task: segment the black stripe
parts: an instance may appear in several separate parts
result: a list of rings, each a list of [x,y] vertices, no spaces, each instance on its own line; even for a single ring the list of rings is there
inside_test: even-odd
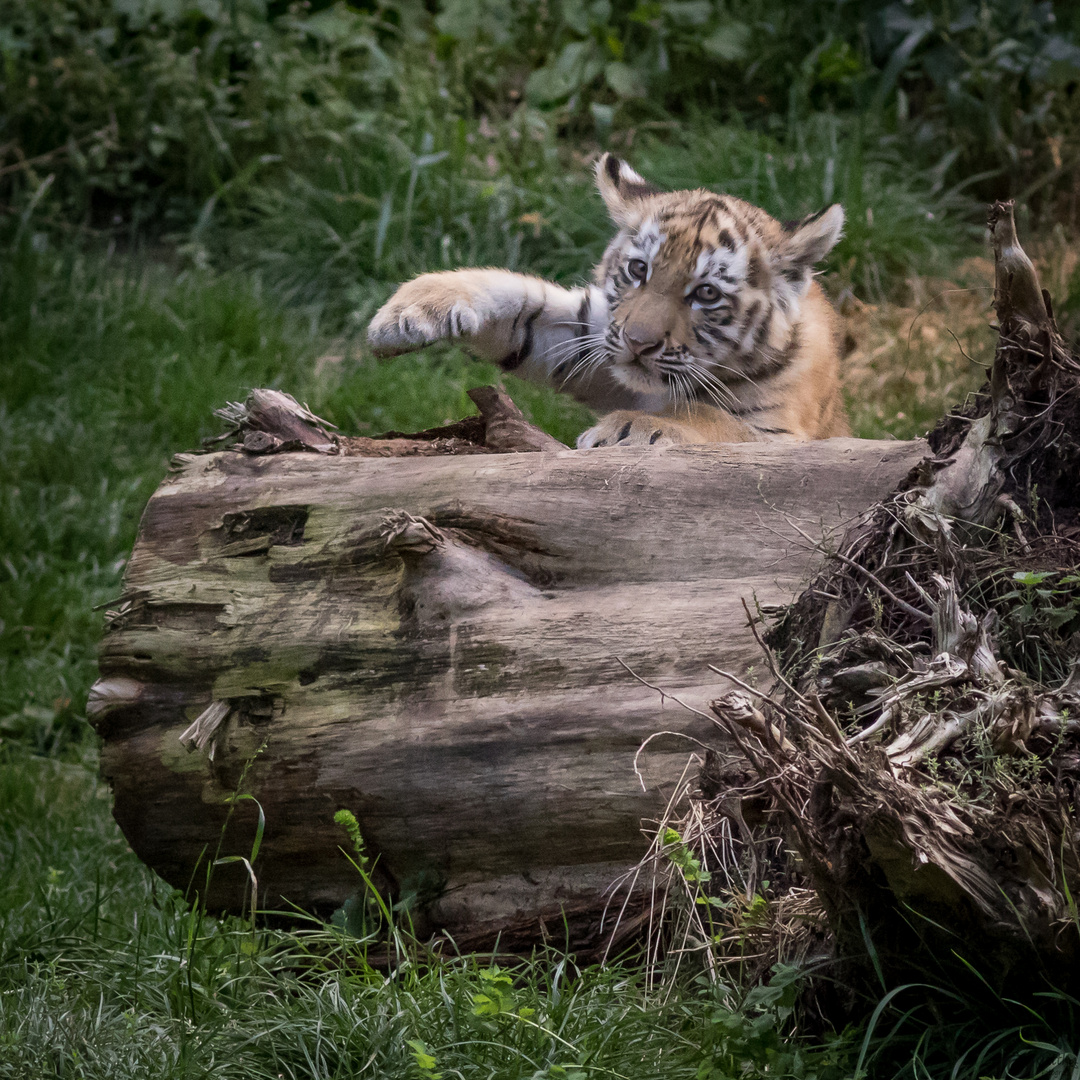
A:
[[[524,340],[520,349],[504,358],[500,363],[501,369],[508,372],[518,368],[531,356],[534,338],[534,324],[544,308],[540,307],[530,315],[525,322],[524,335]]]
[[[726,384],[733,384],[745,381],[754,381],[760,391],[762,381],[777,375],[790,365],[800,346],[800,337],[799,326],[792,328],[790,339],[784,349],[777,353],[764,353],[752,354],[744,361],[742,370],[738,373],[725,373],[721,380]],[[748,411],[759,411],[777,406],[775,404]]]
[[[761,310],[762,306],[762,301],[758,300],[754,300],[749,306],[739,327],[740,337],[744,336],[746,332],[757,317]],[[757,331],[755,329],[755,337]]]
[[[765,354],[759,354],[748,363],[744,369],[744,377],[758,382],[762,379],[771,377],[779,373],[789,366],[800,346],[800,335],[798,325],[792,329],[788,343],[779,353]]]
[[[591,307],[591,297],[590,292],[586,289],[576,317],[578,325],[577,336],[582,336],[586,333],[588,326]]]
[[[587,288],[577,314],[577,325],[574,336],[580,340],[585,336],[588,330],[591,307],[591,296]],[[584,364],[586,350],[583,344],[579,344],[574,355],[574,370],[580,372]],[[557,368],[555,374],[560,375],[565,368],[565,363]]]
[[[695,249],[700,249],[702,245],[702,235],[707,225],[716,227],[715,208],[707,203],[703,203],[686,214],[686,223],[684,227],[687,231],[693,230],[694,234],[692,245]]]
[[[759,356],[755,364],[745,369],[744,378],[755,382],[760,386],[762,382],[779,374],[790,364],[790,358],[784,352]]]
[[[748,287],[755,290],[759,288],[765,271],[764,263],[759,253],[756,249],[751,256],[748,262],[746,281]]]
[[[755,350],[762,348],[767,340],[770,327],[775,311],[774,307],[770,305],[766,316],[761,322],[755,332],[754,343]],[[786,345],[783,353],[787,352]]]
[[[749,425],[751,428],[759,433],[768,434],[793,434],[789,429],[779,428],[769,428],[759,427],[755,425]]]
[[[748,241],[749,235],[740,214],[734,212],[731,206],[724,197],[719,195],[715,197],[715,204],[717,208],[727,215],[730,220],[730,227],[734,232],[739,243],[744,244]]]
[[[661,190],[653,185],[647,183],[622,181],[620,191],[624,198],[639,199],[645,199],[661,193]]]

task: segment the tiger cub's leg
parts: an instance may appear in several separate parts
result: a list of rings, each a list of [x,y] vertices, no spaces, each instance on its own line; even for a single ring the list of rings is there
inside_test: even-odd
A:
[[[411,351],[441,340],[455,340],[473,354],[499,364],[506,371],[566,391],[600,410],[640,404],[637,395],[616,383],[601,363],[608,320],[608,305],[601,290],[591,286],[567,289],[528,275],[494,269],[469,269],[425,274],[403,285],[377,313],[368,327],[368,342],[378,355],[388,356]]]

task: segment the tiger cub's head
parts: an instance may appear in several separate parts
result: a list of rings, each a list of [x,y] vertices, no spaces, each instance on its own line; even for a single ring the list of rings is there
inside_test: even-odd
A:
[[[596,281],[605,293],[611,314],[603,351],[615,377],[635,391],[664,394],[673,402],[701,401],[726,407],[738,398],[738,384],[758,384],[783,371],[799,348],[801,305],[811,285],[814,265],[837,243],[845,220],[839,203],[788,228],[762,210],[733,197],[702,190],[662,193],[616,157],[606,153],[596,165],[598,188],[619,231],[596,269]]]

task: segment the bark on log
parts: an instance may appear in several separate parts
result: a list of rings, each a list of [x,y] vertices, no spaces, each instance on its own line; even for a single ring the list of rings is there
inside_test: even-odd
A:
[[[242,425],[235,448],[181,457],[146,508],[121,600],[109,614],[90,711],[103,738],[102,770],[114,789],[116,817],[136,853],[175,887],[198,890],[213,909],[242,910],[249,877],[241,865],[218,866],[205,887],[205,866],[216,855],[247,855],[257,822],[253,802],[228,803],[238,788],[255,795],[267,821],[256,869],[260,907],[330,913],[357,889],[357,875],[338,847],[348,843],[333,813],[352,809],[388,893],[419,895],[421,932],[448,931],[460,947],[526,944],[548,933],[581,946],[597,941],[605,890],[646,851],[641,823],[659,816],[698,738],[716,739],[712,722],[667,702],[626,669],[702,710],[726,685],[706,665],[744,671],[759,660],[740,602],[785,603],[819,562],[812,543],[885,495],[925,454],[925,444],[858,441],[494,454],[491,447],[552,450],[551,441],[519,430],[503,399],[478,400],[485,414],[435,436],[352,441],[332,435],[312,417]],[[440,438],[443,455],[423,457]]]

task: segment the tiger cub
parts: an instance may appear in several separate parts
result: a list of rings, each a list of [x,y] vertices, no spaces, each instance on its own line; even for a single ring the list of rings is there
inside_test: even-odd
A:
[[[661,193],[618,158],[605,153],[595,169],[598,188],[618,231],[594,272],[595,285],[568,289],[534,277],[499,269],[470,269],[424,274],[402,286],[371,320],[367,340],[378,355],[395,355],[444,339],[460,340],[465,348],[515,374],[565,390],[605,415],[577,439],[578,447],[826,438],[849,433],[839,383],[836,317],[812,270],[840,239],[845,214],[838,204],[791,226],[783,226],[764,211],[733,197],[702,190]]]

